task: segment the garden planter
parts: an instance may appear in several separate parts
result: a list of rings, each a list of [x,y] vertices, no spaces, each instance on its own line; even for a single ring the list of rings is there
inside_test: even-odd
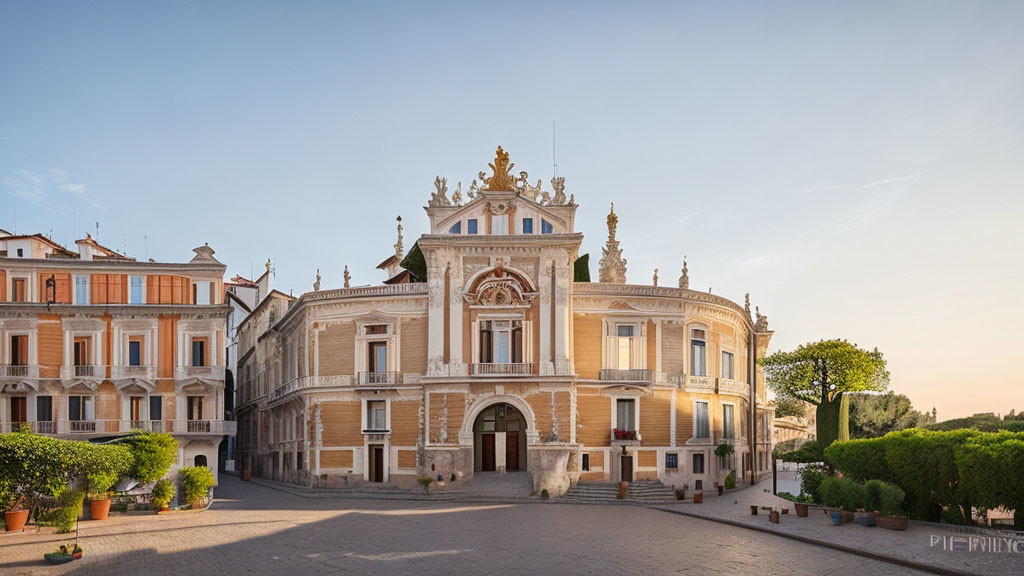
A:
[[[27,522],[29,511],[27,510],[18,510],[14,511],[5,511],[5,523],[7,532],[12,532],[22,530]]]
[[[68,563],[74,560],[74,556],[69,554],[49,553],[44,555],[44,559],[47,564],[56,565]]]
[[[860,525],[868,527],[872,527],[876,526],[876,522],[874,514],[871,512],[859,512],[855,514],[855,522]]]
[[[855,518],[855,514],[852,512],[842,511],[842,523],[847,524],[845,523],[850,523],[854,522]]]
[[[808,505],[805,503],[794,503],[797,517],[808,517]]]
[[[894,517],[880,516],[877,520],[877,524],[878,526],[892,530],[902,531],[906,530],[908,523],[908,518],[902,516]]]
[[[782,508],[781,510],[781,514],[786,515],[788,515],[789,511],[789,509],[787,508]]]
[[[702,503],[703,501],[703,493],[701,492],[695,492],[694,495],[693,499],[694,503]]]
[[[772,510],[769,514],[769,522],[771,523],[780,524],[780,513],[776,510]]]
[[[94,520],[102,520],[107,519],[112,501],[109,499],[97,500],[90,500],[90,508],[91,518]]]
[[[834,526],[841,526],[843,523],[843,517],[842,519],[843,513],[840,511],[830,511],[830,517],[832,521]]]
[[[751,511],[751,515],[758,515],[758,506],[754,505],[751,505],[750,507]]]

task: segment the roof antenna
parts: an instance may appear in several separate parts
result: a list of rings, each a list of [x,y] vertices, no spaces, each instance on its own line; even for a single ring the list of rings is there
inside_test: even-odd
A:
[[[145,247],[145,257],[148,262],[148,235],[144,235]]]
[[[99,237],[99,224],[98,220],[95,224],[95,229],[96,235],[95,239],[98,243]]]
[[[556,144],[556,137],[555,122],[553,119],[552,124],[552,147],[553,169],[553,178],[557,178],[557,167]]]

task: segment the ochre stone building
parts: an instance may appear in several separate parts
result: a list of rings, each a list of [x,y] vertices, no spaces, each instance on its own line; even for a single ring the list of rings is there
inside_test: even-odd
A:
[[[613,210],[608,217],[609,239],[600,262],[599,282],[590,282],[575,271],[582,235],[574,230],[576,199],[565,196],[563,178],[552,179],[550,192],[530,184],[524,171],[514,177],[508,155],[499,148],[489,177],[482,172],[465,192],[460,182],[450,196],[446,180],[438,178],[426,211],[431,228],[405,256],[400,227],[395,253],[380,265],[389,277],[379,286],[316,290],[295,299],[275,291],[239,326],[238,465],[256,476],[309,485],[350,485],[362,482],[380,482],[411,486],[423,475],[458,483],[486,477],[489,472],[530,472],[535,490],[546,488],[556,496],[578,481],[658,480],[677,486],[710,486],[734,470],[741,484],[770,470],[771,416],[757,359],[765,354],[771,335],[765,318],[725,298],[689,289],[685,264],[677,287],[628,284]],[[733,453],[716,457],[716,446],[731,445]]]

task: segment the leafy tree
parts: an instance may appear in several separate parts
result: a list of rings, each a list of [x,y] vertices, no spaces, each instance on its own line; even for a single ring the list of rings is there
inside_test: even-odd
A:
[[[179,446],[178,442],[171,434],[146,432],[138,432],[118,441],[118,442],[127,446],[132,456],[132,463],[127,474],[138,481],[144,484],[155,481],[165,476],[176,460]]]
[[[819,342],[802,345],[792,352],[781,351],[761,359],[760,362],[766,372],[768,385],[780,400],[801,400],[816,405],[817,440],[822,448],[826,447],[838,439],[848,439],[848,392],[883,391],[888,387],[889,375],[882,353],[877,350],[866,351],[844,340],[823,340]]]
[[[888,392],[884,394],[854,394],[850,396],[850,438],[874,438],[883,436],[890,432],[910,428],[921,427],[933,421],[929,412],[918,412],[913,409],[910,399],[905,395]]]
[[[424,256],[416,241],[399,265],[409,271],[413,276],[415,281],[421,282],[425,282],[427,278],[427,265]]]
[[[932,430],[946,431],[970,428],[985,432],[995,432],[1004,430],[1014,432],[1024,432],[1024,420],[1012,412],[1002,419],[992,413],[981,413],[968,417],[953,419],[935,423],[930,423],[925,427]]]
[[[195,467],[183,467],[179,471],[185,490],[186,501],[191,506],[198,504],[207,498],[209,489],[216,485],[211,471],[204,466],[199,466]]]
[[[775,418],[781,418],[790,416],[795,417],[804,417],[807,404],[803,401],[795,398],[781,398],[776,401],[775,414]]]

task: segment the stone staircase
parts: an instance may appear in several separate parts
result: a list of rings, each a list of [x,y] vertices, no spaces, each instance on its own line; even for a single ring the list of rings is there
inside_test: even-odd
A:
[[[558,500],[562,502],[585,503],[597,503],[620,502],[617,498],[618,483],[604,482],[587,482],[577,484],[571,487],[566,494]],[[672,488],[659,482],[647,481],[643,482],[632,482],[622,503],[662,503],[675,500],[675,496]]]

